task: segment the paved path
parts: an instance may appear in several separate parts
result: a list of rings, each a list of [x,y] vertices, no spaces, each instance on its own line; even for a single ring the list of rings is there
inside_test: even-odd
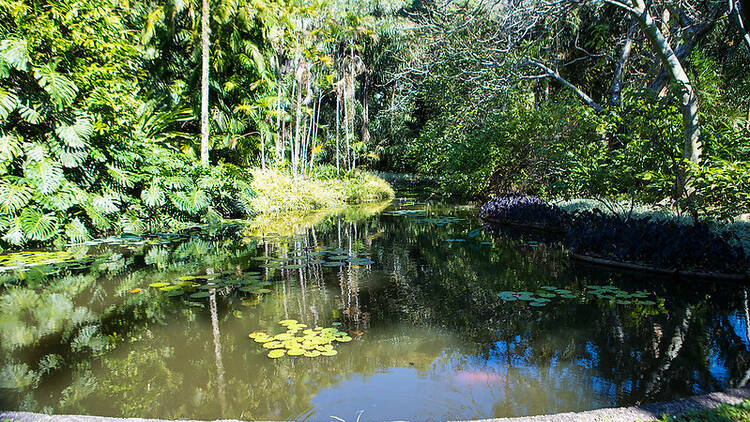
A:
[[[700,396],[696,396],[665,403],[657,403],[635,407],[609,408],[582,412],[512,418],[487,419],[474,422],[622,422],[649,421],[657,419],[663,414],[680,415],[690,411],[716,407],[723,404],[738,404],[750,397],[750,387],[744,387]],[[125,418],[117,418],[75,415],[48,415],[24,412],[0,411],[0,421],[8,419],[14,422],[170,422],[157,419]],[[232,420],[223,420],[215,422],[239,422]],[[186,421],[181,422],[200,422],[199,421]]]

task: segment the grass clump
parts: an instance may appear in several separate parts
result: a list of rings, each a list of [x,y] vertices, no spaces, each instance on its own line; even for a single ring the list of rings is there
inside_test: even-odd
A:
[[[385,180],[368,173],[359,173],[339,179],[309,179],[302,177],[295,178],[281,170],[266,170],[256,169],[252,171],[253,178],[251,186],[256,193],[251,205],[256,213],[277,213],[289,211],[309,211],[346,205],[387,200],[394,197],[393,189]]]
[[[666,415],[659,419],[660,422],[750,422],[750,400],[747,400],[737,405],[723,405],[716,408],[692,412],[679,416],[670,416]]]

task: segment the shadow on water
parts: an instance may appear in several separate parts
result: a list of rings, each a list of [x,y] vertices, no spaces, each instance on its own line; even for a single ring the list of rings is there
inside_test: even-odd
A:
[[[220,232],[203,231],[184,238],[139,239],[73,248],[63,261],[1,272],[0,318],[0,407],[40,412],[75,413],[130,417],[278,420],[380,419],[441,419],[531,415],[653,402],[742,385],[750,378],[747,289],[737,285],[681,282],[645,275],[574,265],[558,242],[529,232],[485,232],[472,209],[415,203],[405,206],[371,206],[312,215],[275,217],[244,223]],[[354,340],[336,345],[337,356],[267,358],[268,351],[247,337],[254,330],[282,333],[278,321],[292,318],[309,327],[338,327]],[[496,295],[503,291],[538,293],[544,288],[566,289],[572,298],[554,297],[538,308],[523,300],[504,300]],[[608,286],[623,294],[642,291],[650,300],[630,302],[592,294],[592,286]],[[38,255],[27,260],[42,262],[50,256]]]

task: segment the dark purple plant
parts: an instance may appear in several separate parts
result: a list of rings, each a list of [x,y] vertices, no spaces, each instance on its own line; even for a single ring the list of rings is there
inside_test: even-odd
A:
[[[567,237],[568,248],[573,252],[617,261],[648,265],[666,269],[721,272],[726,273],[742,273],[748,270],[744,252],[741,247],[731,245],[728,241],[730,234],[726,233],[719,235],[709,230],[708,226],[701,224],[689,226],[672,221],[659,221],[648,218],[625,220],[617,216],[606,214],[599,210],[576,212]]]
[[[512,223],[516,223],[532,225],[548,226],[557,228],[565,226],[570,223],[570,215],[558,207],[547,203],[543,200],[537,197],[523,194],[513,193],[494,197],[482,205],[479,212],[479,216],[483,218],[490,218]]]

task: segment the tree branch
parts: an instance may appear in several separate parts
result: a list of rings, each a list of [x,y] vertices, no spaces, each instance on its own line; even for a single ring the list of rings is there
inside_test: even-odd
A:
[[[572,91],[577,95],[588,105],[598,112],[604,111],[604,108],[595,102],[592,98],[568,81],[559,75],[559,73],[553,70],[542,63],[534,60],[527,60],[524,64],[533,65],[541,69],[547,76],[556,80]]]

